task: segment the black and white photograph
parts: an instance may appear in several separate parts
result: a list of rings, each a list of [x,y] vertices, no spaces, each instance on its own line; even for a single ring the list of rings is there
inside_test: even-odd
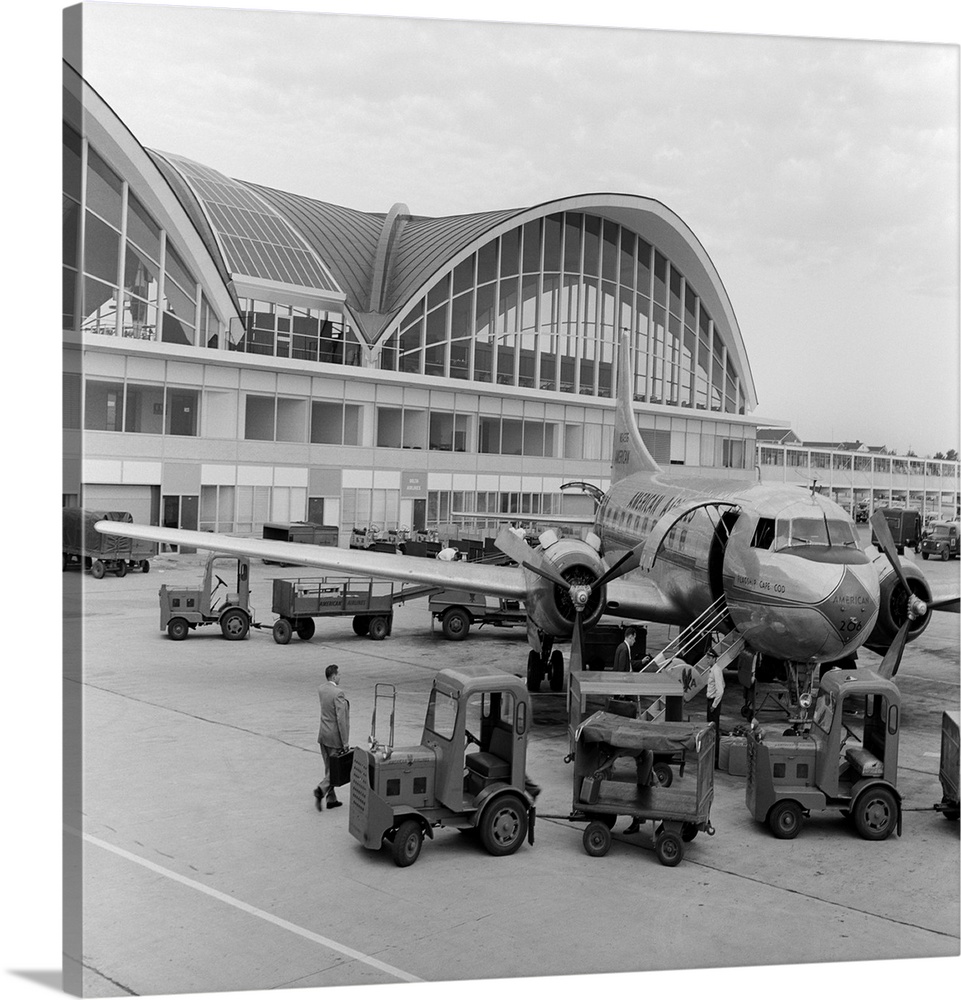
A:
[[[17,996],[275,995],[278,990],[323,990],[323,995],[575,995],[583,990],[809,994],[854,990],[943,991],[958,979],[961,926],[959,783],[961,542],[959,42],[948,15],[768,19],[697,5],[677,17],[563,5],[206,5],[88,2],[61,8],[62,47],[18,78],[61,76],[43,128],[62,110],[62,160],[36,183],[38,199],[62,179],[62,343],[60,412],[47,432],[10,452],[8,524],[27,576],[6,594],[25,655],[8,701],[13,838],[6,854],[17,874],[5,977]],[[62,639],[27,601],[46,600],[54,554],[31,547],[62,519]],[[28,488],[33,465],[61,469],[60,512],[45,473],[42,499]],[[41,714],[62,731],[62,743],[36,752]],[[26,437],[26,395],[18,393],[7,425]],[[62,650],[62,684],[45,653]]]

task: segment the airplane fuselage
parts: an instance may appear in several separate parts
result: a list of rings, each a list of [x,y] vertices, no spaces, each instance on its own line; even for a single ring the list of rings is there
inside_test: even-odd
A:
[[[860,545],[852,519],[839,505],[821,495],[792,486],[765,485],[753,482],[683,478],[660,474],[638,474],[615,482],[598,508],[595,528],[608,564],[639,545],[650,544],[646,565],[625,575],[622,587],[611,587],[611,596],[630,587],[631,581],[646,573],[668,602],[664,618],[680,624],[693,620],[723,596],[731,622],[753,649],[784,660],[821,662],[843,658],[863,643],[876,623],[880,602],[879,572]],[[618,600],[615,613],[627,613],[628,606]]]

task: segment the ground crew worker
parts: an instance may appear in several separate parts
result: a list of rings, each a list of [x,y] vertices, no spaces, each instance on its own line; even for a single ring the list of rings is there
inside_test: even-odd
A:
[[[636,629],[632,626],[628,626],[625,631],[623,641],[615,650],[613,664],[613,671],[628,672],[631,670],[631,650],[636,638]]]
[[[716,651],[711,647],[706,654],[709,660],[709,671],[707,685],[707,721],[714,726],[715,734],[715,768],[719,761],[721,707],[725,686],[723,674],[723,669],[719,664]]]
[[[325,675],[326,679],[319,689],[320,711],[320,723],[318,739],[325,768],[325,776],[314,791],[317,811],[322,811],[325,799],[328,808],[335,808],[341,805],[330,779],[330,755],[347,747],[349,742],[349,704],[345,694],[339,685],[339,667],[334,663],[326,668]]]

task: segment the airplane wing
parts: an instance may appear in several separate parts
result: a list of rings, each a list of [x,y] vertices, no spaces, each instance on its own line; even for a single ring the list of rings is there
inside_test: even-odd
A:
[[[488,521],[498,523],[514,523],[540,525],[569,525],[574,526],[583,525],[594,526],[596,519],[594,515],[578,515],[574,514],[560,515],[515,515],[487,514],[482,512],[462,511],[454,511],[450,513],[452,519],[463,520]]]
[[[497,566],[478,563],[454,562],[397,554],[242,537],[183,529],[112,521],[98,521],[95,526],[100,533],[259,558],[270,561],[313,567],[328,571],[410,582],[417,582],[523,600],[528,594],[525,571],[519,567]]]

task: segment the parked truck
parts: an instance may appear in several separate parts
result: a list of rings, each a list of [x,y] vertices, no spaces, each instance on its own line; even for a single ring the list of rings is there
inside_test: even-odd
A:
[[[62,569],[78,566],[100,580],[108,571],[122,578],[129,570],[138,569],[146,574],[150,570],[149,559],[157,554],[157,543],[136,540],[98,533],[94,527],[98,521],[107,520],[131,523],[133,519],[129,512],[119,511],[98,511],[79,508],[63,508]]]
[[[902,556],[906,548],[913,549],[916,553],[920,551],[922,530],[922,519],[919,511],[899,508],[877,508],[876,512],[882,513],[889,528],[898,554]],[[878,545],[877,537],[872,529],[871,541],[873,545]]]

